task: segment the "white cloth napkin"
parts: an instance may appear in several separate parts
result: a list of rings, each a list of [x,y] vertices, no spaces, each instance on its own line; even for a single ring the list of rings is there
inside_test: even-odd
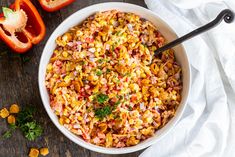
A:
[[[157,143],[144,151],[139,157],[230,157],[235,156],[235,21],[231,24],[227,24],[223,22],[218,26],[209,32],[194,38],[184,43],[190,60],[192,73],[192,82],[191,91],[186,109],[183,116],[174,129]],[[216,0],[156,0],[145,0],[149,9],[164,18],[177,33],[181,36],[204,24],[214,19],[221,10],[225,8],[229,8],[235,10],[235,0],[222,1]]]

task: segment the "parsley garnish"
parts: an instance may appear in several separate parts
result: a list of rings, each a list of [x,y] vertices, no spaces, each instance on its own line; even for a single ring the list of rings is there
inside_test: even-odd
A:
[[[121,35],[122,32],[121,31],[117,31],[116,34],[117,36]]]
[[[116,104],[115,102],[113,106],[109,106],[107,105],[101,108],[95,109],[95,116],[102,120],[102,119],[108,115],[109,115],[113,112],[112,111],[116,109],[117,107],[121,102],[120,100],[116,102]],[[97,100],[99,103],[103,103],[108,100],[108,96],[104,95],[105,94],[101,94],[97,96]]]
[[[120,100],[124,99],[124,96],[122,95],[117,95],[116,97],[120,99]]]
[[[104,106],[103,108],[99,108],[95,110],[95,116],[101,119],[102,119],[108,115],[110,115],[112,112],[112,110],[110,106]]]
[[[96,73],[97,76],[101,76],[102,75],[102,71],[100,70],[99,69]]]
[[[20,127],[21,130],[24,134],[27,139],[31,141],[35,140],[35,139],[41,135],[43,130],[42,130],[41,126],[36,123],[36,121],[31,121],[33,122],[27,122],[26,124],[22,125],[21,129]]]
[[[41,126],[37,123],[36,122],[33,118],[33,114],[35,113],[35,108],[28,108],[30,107],[23,109],[18,115],[16,120],[16,124],[17,126],[22,132],[27,139],[31,141],[36,139],[37,137],[41,136],[43,130]]]
[[[112,71],[109,69],[107,69],[106,72],[109,73]]]
[[[102,63],[104,60],[103,59],[99,59],[98,62],[98,63]]]
[[[115,48],[113,44],[111,47],[111,51],[114,51]]]
[[[10,130],[7,131],[1,136],[6,139],[11,137],[12,135],[12,131]]]
[[[118,101],[114,104],[115,106],[120,104],[121,103],[120,100]]]
[[[109,98],[107,95],[103,94],[99,94],[97,97],[97,100],[99,104],[101,104],[107,101]]]
[[[119,100],[114,104],[114,108],[112,109],[114,109],[122,102]]]
[[[15,124],[9,124],[10,126],[10,130],[7,131],[1,136],[6,139],[11,137],[14,130],[17,128]]]
[[[128,105],[128,110],[131,111],[133,110],[133,107],[129,106]]]

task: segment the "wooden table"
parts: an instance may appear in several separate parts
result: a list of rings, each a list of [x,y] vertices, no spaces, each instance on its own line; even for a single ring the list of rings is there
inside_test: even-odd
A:
[[[27,141],[19,131],[15,132],[11,138],[4,140],[0,139],[0,157],[24,157],[28,155],[29,148],[34,147],[38,148],[48,146],[50,153],[47,157],[110,157],[116,155],[107,155],[94,152],[81,147],[77,145],[64,136],[54,125],[49,118],[45,110],[41,101],[38,86],[38,69],[40,57],[45,44],[48,38],[57,26],[67,17],[78,10],[93,4],[111,1],[118,1],[132,3],[146,7],[144,1],[145,0],[78,0],[68,7],[54,13],[48,13],[42,10],[37,0],[31,0],[38,9],[44,20],[46,25],[47,31],[45,39],[41,43],[34,47],[27,53],[23,55],[19,55],[12,53],[10,49],[2,42],[0,40],[0,108],[4,107],[8,107],[13,103],[17,103],[21,106],[31,105],[36,107],[38,111],[36,119],[43,125],[44,131],[43,136],[33,142]],[[4,119],[0,119],[0,134],[4,133],[8,129],[6,121]],[[15,0],[0,0],[0,7],[9,6]],[[124,157],[134,157],[139,155],[141,151],[138,152],[124,155],[118,155]]]

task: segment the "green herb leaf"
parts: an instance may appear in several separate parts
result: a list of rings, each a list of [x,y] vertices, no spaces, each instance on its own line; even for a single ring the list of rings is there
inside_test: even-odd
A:
[[[7,131],[1,136],[6,139],[11,137],[12,135],[12,131],[10,130]]]
[[[116,106],[120,104],[122,102],[120,100],[118,101],[114,104]]]
[[[28,140],[32,141],[39,137],[42,134],[43,130],[39,124],[38,124],[34,121],[30,122],[29,122],[21,126],[21,128],[20,128],[23,133]]]
[[[121,35],[122,32],[121,31],[117,31],[116,34],[117,36]]]
[[[34,120],[33,115],[35,112],[36,111],[35,108],[30,107],[26,107],[20,112],[19,112],[16,120],[16,124],[27,139],[31,141],[34,140],[40,136],[42,136],[41,135],[43,131],[42,127]]]
[[[11,130],[14,130],[18,127],[14,124],[9,124],[9,126]]]
[[[128,110],[131,111],[133,110],[133,107],[129,106],[128,105]]]
[[[18,127],[14,124],[9,124],[10,129],[3,134],[2,137],[6,139],[11,137],[12,136],[12,132]]]
[[[10,15],[15,13],[14,12],[14,11],[8,8],[4,7],[2,7],[3,13],[5,17],[5,18],[9,18]]]
[[[24,108],[21,112],[19,112],[16,120],[16,124],[19,128],[22,124],[23,126],[25,123],[33,121],[33,113],[35,113],[35,108],[29,107]]]
[[[109,69],[107,69],[106,72],[109,73],[112,71]]]
[[[102,63],[104,60],[105,59],[100,59],[99,58],[98,63]]]
[[[96,73],[97,76],[101,76],[102,75],[102,71],[100,70],[99,69]]]
[[[105,102],[110,98],[106,95],[104,94],[99,94],[97,97],[98,104],[99,103],[101,104]]]
[[[115,48],[113,44],[111,47],[111,51],[114,51]]]
[[[95,112],[95,116],[101,119],[102,119],[108,115],[110,115],[112,112],[112,110],[110,106],[105,106],[102,108],[96,109]]]
[[[22,56],[22,62],[25,63],[29,61],[30,61],[31,58],[26,56]]]

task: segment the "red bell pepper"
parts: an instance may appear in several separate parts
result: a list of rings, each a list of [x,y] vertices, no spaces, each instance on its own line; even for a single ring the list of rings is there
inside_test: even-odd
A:
[[[49,12],[53,12],[58,10],[70,4],[76,0],[39,0],[39,2],[44,10],[48,11]]]
[[[14,9],[12,10],[8,8],[3,8],[4,17],[0,17],[0,38],[12,49],[16,52],[20,53],[24,53],[25,52],[31,48],[33,44],[37,44],[38,43],[44,38],[45,34],[45,26],[43,20],[34,6],[29,0],[16,0],[14,4],[10,7],[10,8]]]

